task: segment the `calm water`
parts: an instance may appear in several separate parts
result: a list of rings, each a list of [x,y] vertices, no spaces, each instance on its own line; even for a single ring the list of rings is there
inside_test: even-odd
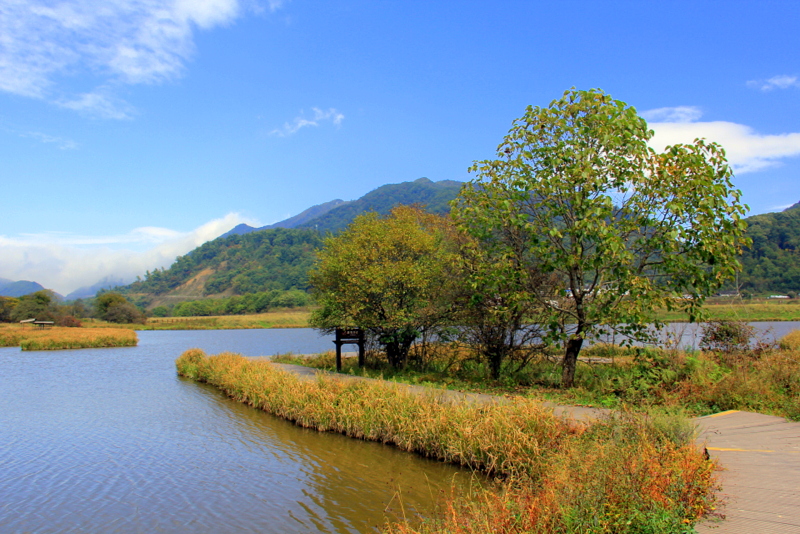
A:
[[[214,533],[239,532],[289,533],[310,532],[372,532],[387,519],[430,513],[441,492],[470,479],[469,473],[384,446],[303,429],[227,399],[215,389],[176,377],[174,360],[185,348],[200,347],[210,353],[230,350],[253,356],[291,351],[301,353],[328,350],[333,344],[307,330],[250,330],[238,331],[139,332],[140,346],[132,348],[36,352],[22,352],[17,348],[0,349],[0,533],[99,532],[171,532]]]

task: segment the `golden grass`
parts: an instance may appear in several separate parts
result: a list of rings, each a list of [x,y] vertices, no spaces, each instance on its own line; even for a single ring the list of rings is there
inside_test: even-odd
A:
[[[384,443],[502,477],[506,482],[498,489],[479,490],[476,499],[449,501],[445,517],[416,527],[406,524],[387,527],[394,532],[585,532],[618,533],[682,531],[710,508],[713,465],[704,459],[685,430],[688,422],[624,414],[588,425],[560,419],[534,401],[520,399],[505,404],[443,403],[433,395],[415,395],[405,388],[380,381],[342,380],[321,376],[311,382],[283,372],[266,360],[251,360],[230,352],[208,357],[200,349],[192,349],[179,356],[176,365],[181,375],[214,385],[234,399],[311,428]]]
[[[793,330],[782,338],[779,342],[780,348],[787,351],[796,351],[800,352],[800,330]]]
[[[88,329],[78,328],[55,327],[42,329],[12,325],[11,326],[0,329],[0,346],[7,347],[20,346],[24,351],[90,348],[102,348],[135,346],[138,342],[136,334],[133,330],[121,328]]]

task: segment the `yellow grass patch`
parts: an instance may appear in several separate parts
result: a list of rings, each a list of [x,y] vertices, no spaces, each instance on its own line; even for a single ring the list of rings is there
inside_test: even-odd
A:
[[[88,329],[80,328],[54,327],[45,329],[14,325],[0,329],[0,346],[7,347],[20,346],[23,351],[45,350],[118,347],[135,346],[138,342],[136,334],[133,330],[121,328]]]

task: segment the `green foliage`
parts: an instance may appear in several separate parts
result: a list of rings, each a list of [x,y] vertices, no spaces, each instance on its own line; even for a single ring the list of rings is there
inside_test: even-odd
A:
[[[457,195],[463,183],[449,180],[434,182],[426,178],[421,178],[412,182],[405,182],[398,184],[388,184],[380,187],[368,193],[359,199],[335,208],[323,215],[301,225],[301,227],[316,229],[320,231],[337,233],[343,230],[354,221],[357,216],[367,212],[374,212],[381,216],[387,216],[397,205],[423,205],[427,212],[439,215],[444,215],[448,213],[450,208],[449,204]]]
[[[226,298],[208,299],[181,302],[175,305],[171,315],[178,317],[234,315],[263,313],[275,308],[291,308],[308,306],[312,302],[309,294],[303,291],[295,290],[283,291],[274,290],[266,292],[260,292]],[[158,313],[167,313],[166,307]],[[156,308],[153,312],[155,317]],[[167,315],[157,315],[162,317]]]
[[[169,268],[147,272],[144,280],[135,282],[122,290],[127,294],[144,293],[158,295],[170,292],[202,272],[207,271],[211,274],[206,282],[204,292],[208,295],[229,292],[239,295],[272,290],[308,289],[307,273],[313,263],[316,251],[322,245],[322,238],[317,231],[309,230],[277,228],[236,235],[207,242],[186,255],[178,258]]]
[[[739,280],[742,288],[754,293],[776,292],[787,293],[800,291],[800,208],[795,207],[779,213],[772,213],[753,216],[748,218],[747,236],[752,240],[752,244],[744,249],[741,259],[743,267]]]
[[[11,322],[13,321],[12,317],[13,311],[19,303],[19,299],[17,298],[0,296],[0,322]]]
[[[598,90],[569,92],[546,108],[529,107],[498,148],[498,159],[478,162],[470,169],[480,177],[465,186],[454,210],[465,229],[479,240],[522,243],[519,247],[504,246],[507,253],[519,266],[532,264],[557,279],[561,294],[535,294],[545,312],[549,339],[565,343],[563,385],[572,387],[577,359],[584,339],[614,329],[635,339],[647,336],[647,325],[655,322],[654,311],[659,308],[684,309],[693,320],[701,317],[703,300],[734,274],[739,265],[736,258],[745,240],[744,206],[739,204],[740,192],[731,186],[731,171],[719,146],[698,140],[691,144],[671,146],[659,155],[646,145],[653,133],[635,109]]]
[[[452,277],[453,251],[447,240],[448,226],[445,219],[424,212],[417,208],[401,206],[394,209],[388,218],[380,218],[375,212],[359,216],[348,229],[337,236],[328,238],[315,266],[309,275],[315,298],[320,307],[311,317],[311,325],[328,332],[338,327],[361,327],[371,332],[386,349],[388,361],[396,367],[404,365],[411,344],[423,330],[429,329],[446,321],[447,315],[443,295]]]
[[[34,293],[19,297],[18,302],[11,312],[11,317],[12,321],[18,321],[30,319],[36,319],[40,321],[55,321],[60,314],[59,305],[52,292],[48,290],[42,290]]]
[[[95,300],[95,313],[98,318],[110,322],[122,324],[127,324],[138,323],[143,324],[147,321],[145,314],[125,298],[122,294],[115,292],[103,292],[98,295]]]

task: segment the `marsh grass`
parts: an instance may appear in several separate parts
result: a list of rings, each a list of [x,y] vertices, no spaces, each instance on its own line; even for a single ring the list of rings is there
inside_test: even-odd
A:
[[[88,329],[79,328],[56,327],[45,329],[38,329],[14,325],[0,329],[0,346],[7,347],[18,346],[24,351],[120,347],[136,346],[138,342],[136,334],[133,330],[121,328]]]
[[[582,351],[576,374],[576,387],[566,390],[560,387],[561,373],[559,354],[544,353],[520,368],[512,363],[504,367],[500,380],[490,380],[489,369],[461,347],[449,345],[429,348],[427,359],[398,370],[392,368],[376,354],[368,354],[366,369],[359,369],[354,358],[345,358],[342,372],[406,383],[501,395],[519,395],[567,404],[578,404],[611,408],[621,408],[628,405],[682,412],[690,416],[706,415],[732,409],[761,412],[800,420],[800,347],[800,332],[796,331],[783,338],[777,346],[757,344],[754,350],[727,353],[620,347],[607,344],[598,344]],[[336,369],[332,352],[309,358],[300,358],[289,355],[277,357],[277,361],[330,370]]]
[[[251,360],[230,352],[207,357],[200,349],[192,349],[179,356],[176,365],[181,375],[214,385],[234,399],[311,428],[394,445],[399,448],[485,472],[504,481],[499,487],[479,489],[469,498],[455,497],[446,504],[443,516],[418,525],[404,524],[388,526],[390,532],[593,532],[604,533],[681,532],[712,507],[713,465],[704,459],[680,421],[666,421],[627,413],[588,425],[560,419],[531,399],[517,399],[513,402],[489,404],[443,402],[433,394],[413,395],[407,388],[378,381],[341,380],[320,375],[316,380],[305,380],[281,371],[266,360]]]

